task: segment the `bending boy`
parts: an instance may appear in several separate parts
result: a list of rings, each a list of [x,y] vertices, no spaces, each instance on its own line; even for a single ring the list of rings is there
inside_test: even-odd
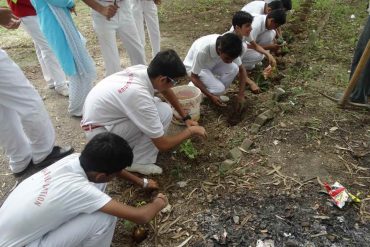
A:
[[[258,15],[266,15],[272,11],[276,9],[280,9],[283,8],[283,5],[281,1],[279,0],[274,0],[269,3],[263,2],[265,1],[254,1],[250,2],[244,6],[241,10],[249,13],[253,16]]]
[[[236,76],[239,75],[240,84],[239,87],[238,99],[240,103],[244,102],[245,86],[247,82],[247,76],[239,57],[242,53],[242,41],[238,36],[232,33],[227,33],[223,35],[214,34],[201,37],[194,42],[189,50],[184,62],[185,66],[193,84],[199,88],[213,103],[219,106],[226,106],[220,99],[220,95],[224,94],[226,90],[231,84]],[[252,91],[258,90],[258,86],[253,81],[249,80],[248,82]]]
[[[279,10],[274,10],[267,15],[258,15],[254,16],[252,24],[252,30],[249,36],[246,40],[248,45],[247,51],[243,54],[242,60],[243,64],[247,70],[252,70],[256,64],[262,61],[265,56],[267,57],[271,66],[274,67],[276,66],[276,62],[272,55],[266,50],[278,49],[280,46],[272,43],[277,33],[273,30],[277,28],[286,23],[286,12],[282,9],[277,9]]]
[[[48,246],[66,246],[70,247],[89,246],[110,247],[116,223],[116,217],[123,218],[141,224],[149,222],[168,202],[166,197],[160,194],[150,203],[138,208],[129,206],[114,200],[108,195],[104,193],[106,183],[117,177],[130,180],[138,185],[144,185],[142,180],[123,169],[131,164],[133,156],[131,149],[125,140],[118,136],[110,133],[105,133],[95,136],[85,147],[81,154],[73,154],[57,162],[23,181],[9,196],[0,209],[0,246],[25,246],[29,247]],[[157,183],[151,180],[146,184],[148,188],[157,189]]]
[[[88,140],[97,134],[103,132],[111,132],[119,135],[124,138],[133,149],[134,157],[132,166],[127,168],[127,170],[144,174],[161,174],[163,169],[155,164],[157,157],[158,151],[166,151],[176,146],[186,139],[195,135],[205,137],[206,133],[204,128],[199,126],[197,122],[191,120],[191,118],[181,107],[175,95],[171,89],[177,83],[174,79],[184,76],[186,72],[185,68],[175,51],[171,50],[167,50],[158,53],[151,62],[149,66],[141,65],[132,66],[120,72],[114,74],[104,79],[95,86],[89,94],[85,103],[83,117],[81,124]],[[187,128],[181,132],[172,136],[166,136],[165,133],[169,126],[173,115],[170,105],[161,101],[154,95],[155,91],[161,93],[166,99],[176,110],[180,114],[187,126]]]

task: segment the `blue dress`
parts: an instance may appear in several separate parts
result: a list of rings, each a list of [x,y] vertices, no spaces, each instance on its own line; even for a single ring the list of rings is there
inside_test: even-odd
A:
[[[73,0],[30,0],[35,9],[39,20],[40,27],[47,40],[49,44],[56,56],[66,75],[70,76],[76,74],[76,67],[73,56],[72,52],[69,47],[64,32],[48,4],[51,4],[62,9],[66,12],[66,16],[71,19],[69,20],[73,23],[69,10],[71,8],[75,5]]]

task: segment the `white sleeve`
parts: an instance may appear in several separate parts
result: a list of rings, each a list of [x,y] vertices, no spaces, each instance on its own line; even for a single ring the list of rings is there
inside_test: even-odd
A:
[[[111,197],[106,194],[97,188],[92,184],[86,181],[86,183],[78,183],[78,187],[71,184],[74,188],[76,188],[71,191],[72,197],[71,203],[73,203],[73,207],[78,208],[81,210],[75,210],[77,211],[89,214],[97,211],[105,205],[111,200]]]
[[[240,56],[238,57],[234,60],[232,61],[239,66],[243,63],[242,62]],[[243,54],[242,52],[241,56]]]
[[[196,53],[193,59],[193,63],[192,65],[191,72],[197,75],[201,72],[201,70],[206,68],[205,63],[206,60],[207,62],[207,54],[205,52],[201,51],[200,51]]]
[[[158,110],[155,104],[153,97],[147,93],[144,93],[139,90],[129,96],[128,101],[132,107],[122,106],[126,108],[126,113],[130,120],[146,135],[150,138],[156,138],[160,137],[164,135],[164,129],[161,121],[159,115]]]

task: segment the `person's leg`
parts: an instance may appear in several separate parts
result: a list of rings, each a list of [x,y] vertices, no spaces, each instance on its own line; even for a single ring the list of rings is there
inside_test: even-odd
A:
[[[26,169],[30,162],[32,158],[32,152],[31,147],[29,141],[24,132],[21,123],[19,116],[16,112],[0,104],[0,123],[1,121],[0,130],[0,145],[3,149],[5,153],[9,158],[9,167],[13,173],[17,173],[21,172]]]
[[[246,69],[246,70],[250,70],[254,69],[255,65],[260,62],[264,59],[264,55],[252,49],[247,48],[246,52],[242,54],[241,58],[243,65]]]
[[[203,83],[209,92],[215,95],[222,95],[225,91],[225,86],[220,79],[220,78],[213,74],[214,73],[207,69],[202,69],[200,73],[199,74],[200,79]]]
[[[160,35],[159,22],[157,10],[157,7],[154,1],[142,1],[143,3],[143,9],[145,21],[147,28],[150,40],[152,51],[152,56],[154,59],[154,57],[160,50]]]
[[[117,30],[118,35],[124,45],[125,49],[129,56],[131,61],[131,65],[141,64],[145,65],[146,63],[144,47],[140,39],[138,31],[135,24],[135,20],[132,14],[128,1],[120,1],[119,4],[119,9],[116,15],[119,20],[119,26]]]
[[[221,62],[215,66],[212,70],[212,73],[216,75],[223,84],[225,88],[225,90],[229,87],[234,80],[239,71],[239,67],[234,63],[231,63],[227,64],[223,62]]]
[[[20,69],[7,55],[4,51],[0,50],[0,105],[5,106],[18,114],[22,123],[24,131],[30,141],[32,153],[32,157],[35,164],[40,162],[46,158],[51,152],[54,146],[55,138],[55,132],[42,100],[37,92],[24,75]]]
[[[274,30],[266,30],[266,31],[259,35],[257,40],[256,41],[258,44],[263,45],[268,45],[272,44],[274,39],[276,35],[276,31]]]
[[[45,234],[42,238],[35,240],[25,246],[27,247],[97,247],[109,247],[111,245],[116,223],[116,217],[103,213],[98,211],[92,214],[81,214],[69,221],[63,224],[58,228]]]
[[[118,21],[116,15],[108,21],[106,18],[96,11],[92,10],[93,26],[98,39],[102,54],[104,62],[105,68],[105,76],[108,76],[121,70],[120,59],[117,45],[116,40],[116,29]],[[109,4],[107,3],[99,2],[102,4]]]
[[[140,39],[140,40],[145,48],[145,36],[144,25],[143,6],[143,2],[145,1],[139,0],[131,0],[131,7],[132,13],[135,18],[134,17],[136,27],[138,31]]]
[[[362,103],[368,103],[368,97],[370,94],[370,61],[367,61],[366,65],[362,72],[354,90],[351,95],[351,101]],[[363,53],[368,41],[370,40],[370,16],[369,16],[366,23],[363,31],[360,37],[355,50],[352,64],[351,68],[350,79],[351,79],[354,72]]]
[[[145,135],[141,135],[133,149],[134,153],[134,159],[133,164],[151,164],[156,162],[157,157],[159,150],[155,146],[150,138]],[[156,101],[156,105],[159,115],[161,122],[165,131],[167,130],[171,122],[173,113],[171,108],[168,103]]]
[[[41,67],[45,79],[48,83],[52,83],[55,88],[57,92],[65,96],[69,95],[68,94],[68,89],[65,75],[56,58],[54,54],[51,49],[50,49],[46,40],[40,29],[38,20],[36,16],[29,16],[21,18],[23,26],[26,31],[31,37],[35,45],[36,51]]]
[[[128,171],[137,172],[147,175],[150,174],[158,174],[162,173],[162,168],[154,164],[157,160],[158,150],[153,143],[151,139],[142,132],[140,130],[132,121],[124,121],[124,122],[117,124],[113,126],[107,126],[105,127],[108,131],[116,134],[120,136],[125,139],[133,150],[134,155],[133,164],[131,167],[127,168]],[[159,115],[161,121],[164,129],[166,131],[170,124],[172,117],[172,110],[168,104],[160,101],[156,99],[156,105]]]

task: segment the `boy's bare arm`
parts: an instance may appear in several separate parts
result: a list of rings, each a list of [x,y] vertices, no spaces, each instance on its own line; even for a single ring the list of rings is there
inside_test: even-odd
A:
[[[126,170],[122,170],[118,175],[118,177],[124,179],[128,181],[130,181],[138,186],[148,189],[152,190],[159,189],[158,183],[155,181],[151,179],[147,179],[148,183],[145,188],[144,183],[144,179],[137,176],[131,173]]]
[[[129,206],[114,200],[113,199],[103,206],[99,211],[124,219],[131,221],[137,224],[143,224],[147,223],[162,209],[167,206],[168,202],[167,197],[162,194],[158,194],[156,198],[152,202],[140,207],[135,207]]]
[[[107,20],[110,20],[116,13],[119,7],[115,4],[106,6],[101,5],[98,1],[94,0],[83,0],[84,3],[99,13],[107,18]]]
[[[272,55],[262,47],[254,41],[250,42],[250,45],[247,47],[255,50],[262,54],[263,54],[268,58],[269,62],[269,63],[272,67],[276,67],[276,61]]]
[[[178,99],[172,89],[171,88],[162,92],[162,94],[171,105],[172,105],[182,118],[186,117],[187,113],[184,111],[179,102]],[[186,120],[185,123],[188,127],[193,126],[197,126],[199,125],[198,122],[197,122],[190,119],[188,120]]]
[[[253,93],[257,94],[261,92],[261,90],[257,84],[251,79],[249,78],[244,66],[240,64],[239,69],[239,78],[240,84],[239,89],[239,93],[238,95],[239,101],[243,101],[244,100],[244,96],[245,86],[248,85],[249,85],[250,89]]]

